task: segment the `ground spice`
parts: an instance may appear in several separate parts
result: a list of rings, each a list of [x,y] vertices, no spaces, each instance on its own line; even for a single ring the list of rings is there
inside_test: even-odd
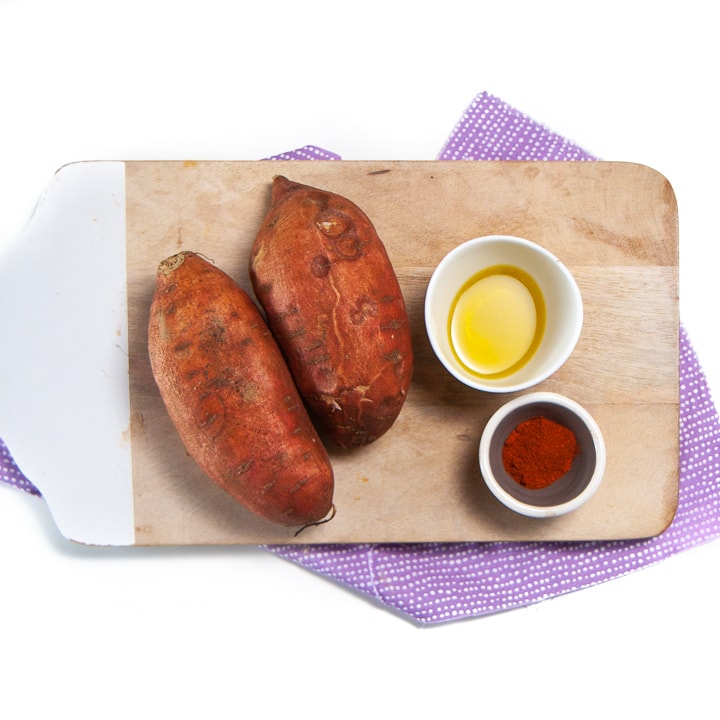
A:
[[[569,471],[573,461],[578,452],[577,441],[573,432],[564,426],[540,415],[521,422],[509,435],[504,445],[502,455],[505,469],[516,482],[530,489],[540,489],[553,483]]]

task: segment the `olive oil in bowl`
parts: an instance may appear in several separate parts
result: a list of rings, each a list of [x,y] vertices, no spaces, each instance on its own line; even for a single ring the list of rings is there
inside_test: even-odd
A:
[[[496,265],[484,269],[470,278],[461,288],[454,299],[449,317],[448,329],[451,348],[457,359],[470,373],[485,378],[499,378],[512,374],[527,363],[539,346],[545,326],[545,306],[540,288],[529,274],[519,268],[509,265]]]

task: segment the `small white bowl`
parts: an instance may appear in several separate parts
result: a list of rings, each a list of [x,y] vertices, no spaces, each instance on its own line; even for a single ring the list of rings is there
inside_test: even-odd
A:
[[[606,454],[603,436],[597,423],[587,411],[575,402],[562,395],[545,392],[535,392],[513,399],[497,410],[484,428],[479,447],[479,463],[482,476],[488,488],[501,503],[512,510],[523,515],[536,518],[545,518],[559,516],[575,510],[584,504],[595,494],[603,478],[606,461]],[[530,489],[521,485],[508,474],[503,463],[502,452],[505,441],[519,423],[537,416],[542,416],[566,426],[575,434],[578,446],[578,452],[568,473],[547,487],[540,489]]]
[[[579,289],[572,275],[562,262],[540,245],[519,237],[500,235],[492,235],[469,240],[456,247],[443,258],[431,276],[425,298],[425,322],[427,335],[434,352],[445,368],[457,379],[470,387],[487,392],[513,392],[526,389],[542,381],[559,369],[571,354],[579,338],[583,322],[583,304]],[[545,327],[538,346],[528,361],[511,374],[497,377],[476,374],[460,362],[452,348],[449,333],[450,314],[455,300],[463,285],[482,270],[497,265],[509,265],[524,271],[535,281],[543,298],[545,309]]]

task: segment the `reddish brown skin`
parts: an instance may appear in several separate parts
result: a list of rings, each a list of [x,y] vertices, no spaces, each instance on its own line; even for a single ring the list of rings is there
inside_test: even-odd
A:
[[[301,526],[323,520],[331,510],[334,481],[328,455],[306,411],[280,351],[258,309],[246,292],[222,271],[196,253],[184,252],[166,259],[159,265],[149,321],[149,352],[153,374],[168,412],[189,454],[212,480],[252,511],[269,521],[287,526]]]
[[[273,181],[270,207],[252,247],[249,269],[254,291],[266,314],[271,329],[285,355],[301,394],[334,443],[346,448],[367,445],[386,433],[396,420],[406,400],[413,369],[413,355],[407,311],[398,281],[384,246],[369,218],[356,204],[340,195],[293,182],[279,175]]]

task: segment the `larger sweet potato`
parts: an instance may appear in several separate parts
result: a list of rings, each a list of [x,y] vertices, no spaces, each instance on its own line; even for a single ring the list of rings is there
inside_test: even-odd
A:
[[[149,322],[149,352],[152,370],[166,408],[186,448],[207,475],[249,509],[270,521],[288,526],[301,526],[319,521],[331,511],[334,481],[329,458],[303,405],[286,364],[258,308],[245,291],[217,267],[193,252],[182,252],[159,263]]]
[[[345,448],[368,444],[383,435],[393,424],[404,405],[413,369],[413,355],[407,313],[400,286],[384,246],[369,218],[355,203],[337,194],[297,183],[278,175],[273,181],[270,207],[253,244],[250,261],[250,276],[256,296],[266,312],[268,322],[284,354],[303,398],[334,442]]]

